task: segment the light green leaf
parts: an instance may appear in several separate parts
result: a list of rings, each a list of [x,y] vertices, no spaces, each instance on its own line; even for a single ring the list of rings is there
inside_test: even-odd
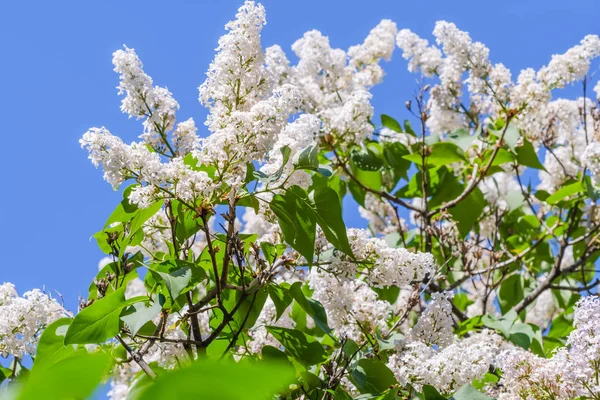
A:
[[[492,398],[480,392],[469,384],[468,384],[461,387],[450,399],[453,400],[492,400]]]
[[[402,128],[398,122],[393,118],[385,114],[381,114],[381,120],[382,126],[383,126],[390,129],[395,132],[401,133],[403,132]]]
[[[80,399],[89,398],[102,379],[110,370],[110,356],[101,352],[90,354],[83,352],[78,352],[72,356],[61,360],[50,366],[32,371],[29,378],[23,386],[17,396],[17,400],[37,400],[41,399],[48,400]]]
[[[162,271],[152,271],[158,274],[165,284],[166,286],[172,301],[175,301],[190,282],[192,278],[192,270],[188,265],[183,267],[166,272]]]
[[[36,370],[40,368],[49,366],[63,359],[72,355],[75,351],[74,347],[70,345],[65,346],[64,341],[66,333],[72,321],[72,318],[61,318],[46,327],[38,343],[35,359],[32,370]]]
[[[163,295],[159,293],[151,305],[147,306],[145,302],[138,302],[127,308],[122,314],[121,319],[127,326],[132,334],[135,335],[139,330],[144,325],[155,318],[160,313],[165,300]]]
[[[124,297],[125,287],[123,287],[118,290],[95,302],[91,305],[78,313],[69,327],[64,340],[64,344],[83,344],[102,343],[118,334],[120,329],[120,321],[119,316],[124,307],[128,305]]]
[[[252,400],[262,400],[272,398],[277,392],[285,390],[294,381],[294,371],[285,364],[261,362],[255,363],[234,363],[223,360],[219,362],[202,360],[189,367],[180,369],[160,375],[152,385],[147,386],[138,400],[173,399],[204,399],[235,400],[239,399]]]
[[[564,186],[546,199],[546,203],[552,205],[556,204],[567,197],[577,194],[583,193],[584,189],[582,182],[578,181],[565,186]]]

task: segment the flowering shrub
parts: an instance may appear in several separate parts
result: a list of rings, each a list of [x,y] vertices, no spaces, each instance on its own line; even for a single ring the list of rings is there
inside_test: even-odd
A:
[[[0,286],[0,354],[11,359],[11,366],[0,370],[10,393],[18,398],[84,398],[101,382],[109,381],[112,399],[198,398],[361,399],[600,399],[600,300],[593,294],[600,283],[595,274],[600,247],[600,214],[596,205],[600,195],[600,83],[591,91],[588,74],[593,60],[600,55],[600,37],[591,35],[538,70],[526,69],[514,80],[506,66],[490,62],[489,49],[449,22],[439,21],[434,27],[435,45],[385,19],[359,45],[334,50],[319,31],[309,31],[291,47],[299,62],[292,64],[279,46],[261,47],[261,31],[266,20],[264,7],[248,0],[227,27],[199,92],[199,102],[209,110],[205,136],[192,119],[177,122],[178,104],[166,87],[155,86],[133,49],[116,50],[113,59],[124,113],[143,121],[140,141],[127,144],[104,127],[90,129],[79,142],[114,189],[123,188],[123,199],[94,238],[106,256],[75,316],[38,289],[20,296],[9,282]],[[384,79],[383,66],[397,47],[422,82],[414,98],[407,102],[404,123],[387,115],[376,117],[369,90]],[[347,229],[342,214],[342,198],[353,197],[369,229]],[[563,87],[581,84],[581,98],[554,98]]]

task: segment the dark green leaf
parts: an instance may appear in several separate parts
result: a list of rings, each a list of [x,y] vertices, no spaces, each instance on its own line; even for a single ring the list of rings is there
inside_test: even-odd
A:
[[[390,129],[395,132],[402,133],[402,128],[398,122],[393,118],[385,114],[381,114],[381,120],[382,126],[383,126]]]
[[[326,333],[331,332],[331,327],[330,329],[327,323],[327,316],[324,308],[321,303],[305,296],[301,289],[302,283],[300,282],[295,282],[290,288],[289,293],[293,298],[308,315],[312,317],[315,323],[320,329]]]
[[[315,144],[311,144],[311,145],[301,150],[295,155],[293,160],[293,164],[296,169],[302,169],[315,171],[319,168],[318,151],[318,146]]]
[[[463,200],[453,207],[449,209],[450,215],[451,213],[455,221],[457,221],[459,233],[464,237],[467,235],[475,223],[479,218],[487,203],[480,189],[476,188]]]
[[[293,299],[289,293],[288,290],[272,282],[267,288],[270,297],[274,304],[276,309],[276,320],[278,320],[286,309],[292,303]]]
[[[293,248],[306,258],[309,263],[312,262],[314,254],[314,246],[316,231],[317,218],[308,201],[306,192],[301,188],[297,186],[293,186],[282,195],[276,194],[270,203],[270,207],[277,217],[285,240]]]
[[[326,356],[325,350],[322,345],[311,337],[308,336],[302,332],[294,329],[290,329],[272,326],[268,326],[267,329],[282,345],[289,353],[294,358],[306,366],[316,365],[326,360]]]
[[[357,388],[362,393],[366,393],[381,394],[393,385],[398,383],[390,369],[380,360],[373,358],[364,358],[359,361],[357,366],[350,375],[350,378]]]
[[[332,189],[328,187],[324,187],[315,189],[313,196],[315,210],[318,223],[327,239],[333,246],[347,255],[352,256],[352,251],[349,244],[347,236],[347,230],[343,220],[341,201],[337,193]]]

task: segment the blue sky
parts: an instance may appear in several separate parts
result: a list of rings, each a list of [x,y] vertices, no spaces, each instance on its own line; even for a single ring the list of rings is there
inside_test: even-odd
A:
[[[0,105],[2,145],[0,160],[1,188],[0,205],[4,227],[0,232],[3,255],[0,265],[0,281],[14,282],[20,292],[42,286],[62,293],[68,306],[75,309],[79,293],[84,296],[102,255],[90,236],[100,228],[120,199],[89,161],[77,141],[90,126],[104,126],[127,141],[135,140],[141,132],[141,122],[129,119],[119,111],[120,99],[117,93],[118,76],[112,71],[111,54],[123,44],[135,48],[156,84],[169,87],[180,104],[179,121],[193,117],[201,127],[207,113],[198,103],[197,86],[202,83],[225,23],[233,17],[242,1],[17,1],[3,0],[0,5],[0,36],[4,62],[0,63],[1,88]],[[600,34],[600,3],[594,0],[544,1],[456,1],[430,0],[425,2],[324,0],[282,1],[268,0],[263,2],[267,10],[267,22],[262,40],[265,46],[277,43],[285,50],[307,30],[318,29],[329,36],[333,46],[345,48],[360,42],[382,18],[391,18],[402,28],[408,28],[429,38],[436,20],[444,19],[453,22],[490,48],[492,62],[503,62],[516,74],[524,67],[538,68],[548,61],[551,54],[563,52],[590,33]],[[384,83],[373,90],[376,114],[386,113],[401,119],[407,117],[403,104],[414,93],[416,76],[406,71],[406,63],[397,49],[393,61],[385,66],[387,73]],[[363,223],[354,209],[345,209],[352,227]]]

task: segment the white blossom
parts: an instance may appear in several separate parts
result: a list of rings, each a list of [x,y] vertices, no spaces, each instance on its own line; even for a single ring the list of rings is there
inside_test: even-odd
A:
[[[12,283],[5,282],[0,285],[0,355],[4,357],[13,356],[21,359],[28,355],[35,355],[38,340],[42,333],[43,329],[59,318],[66,316],[66,312],[58,302],[42,291],[35,289],[24,293],[22,297],[18,295],[17,291]]]

